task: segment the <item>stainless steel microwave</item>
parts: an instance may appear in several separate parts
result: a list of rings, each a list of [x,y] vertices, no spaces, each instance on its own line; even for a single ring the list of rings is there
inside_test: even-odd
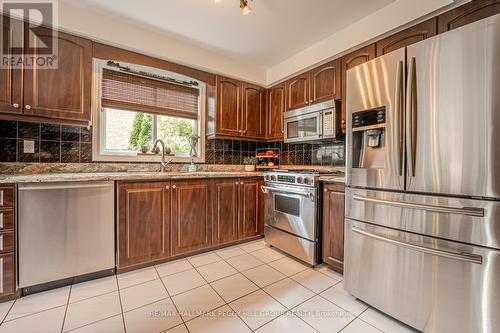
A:
[[[284,142],[287,143],[317,141],[327,139],[335,139],[337,132],[337,114],[335,105],[335,101],[331,100],[302,108],[290,111],[284,113]]]

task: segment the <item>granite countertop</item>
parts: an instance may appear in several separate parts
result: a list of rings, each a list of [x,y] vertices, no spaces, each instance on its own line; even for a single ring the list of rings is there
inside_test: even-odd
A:
[[[83,173],[58,173],[24,174],[0,174],[0,183],[17,183],[40,182],[54,182],[77,181],[95,181],[118,180],[124,181],[129,180],[158,180],[181,179],[194,179],[217,178],[235,178],[262,177],[263,172],[246,172],[238,171],[234,172],[214,171],[207,171],[205,172],[196,172],[192,173],[188,172],[109,172]]]
[[[345,176],[341,175],[324,175],[319,177],[319,180],[324,182],[331,183],[340,183],[345,184]]]

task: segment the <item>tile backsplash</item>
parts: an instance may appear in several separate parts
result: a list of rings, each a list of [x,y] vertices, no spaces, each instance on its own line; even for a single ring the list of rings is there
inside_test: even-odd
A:
[[[74,126],[0,120],[0,162],[27,162],[50,163],[92,163],[92,135],[91,130],[84,127]],[[279,148],[281,152],[281,165],[287,165],[344,166],[344,143],[287,144],[283,142],[263,143],[224,139],[206,140],[206,164],[241,164],[244,157],[255,156],[256,148]],[[32,143],[34,147],[33,153],[25,153],[25,148],[28,148]]]
[[[27,122],[9,121],[0,120],[0,162],[29,162],[52,163],[87,163],[92,161],[92,140],[91,131],[84,127],[64,125],[44,124]],[[33,153],[24,151],[32,144],[34,145]]]

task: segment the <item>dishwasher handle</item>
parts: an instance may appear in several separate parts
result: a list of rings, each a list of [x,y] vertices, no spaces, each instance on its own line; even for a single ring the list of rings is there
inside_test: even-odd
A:
[[[30,190],[45,190],[68,189],[75,189],[98,188],[111,188],[113,187],[113,183],[101,183],[99,184],[71,184],[63,185],[65,184],[57,185],[40,185],[42,186],[36,185],[19,185],[18,189],[21,191]]]

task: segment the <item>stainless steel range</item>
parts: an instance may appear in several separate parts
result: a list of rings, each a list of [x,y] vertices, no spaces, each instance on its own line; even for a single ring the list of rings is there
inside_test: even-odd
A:
[[[319,233],[320,229],[318,215],[318,181],[319,173],[287,172],[277,171],[264,173],[265,185],[260,188],[265,194],[265,242],[311,265],[318,265],[319,255]]]

